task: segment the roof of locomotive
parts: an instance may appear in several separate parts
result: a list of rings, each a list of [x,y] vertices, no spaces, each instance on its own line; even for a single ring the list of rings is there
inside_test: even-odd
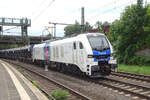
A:
[[[72,37],[68,37],[63,39],[52,41],[46,41],[52,43],[53,44],[64,43],[69,42],[78,41],[79,38],[86,38],[87,35],[100,36],[98,35],[105,36],[104,34],[100,33],[82,33],[84,34],[80,34],[76,36]]]
[[[67,39],[77,37],[83,36],[84,34],[84,36],[89,35],[101,35],[106,36],[102,33],[83,33],[81,34],[74,34],[71,36],[67,37],[63,37],[59,38],[61,37],[58,38],[49,40],[43,41],[43,43],[50,42],[54,42],[55,41]]]
[[[58,45],[56,44],[69,42],[78,41],[79,38],[82,38],[87,36],[88,35],[98,36],[99,35],[106,36],[102,33],[82,33],[84,34],[79,34],[75,36],[71,37],[67,37],[62,39],[61,37],[61,39],[51,40],[45,41],[45,43],[37,44],[33,46],[36,47],[43,47],[43,46],[46,42],[50,42],[50,45],[52,43]],[[23,46],[25,47],[14,48],[1,50],[0,51],[4,52],[2,51],[14,51],[18,50],[29,49],[30,46]]]

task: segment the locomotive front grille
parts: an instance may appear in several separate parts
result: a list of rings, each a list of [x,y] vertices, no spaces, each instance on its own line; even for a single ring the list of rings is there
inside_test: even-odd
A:
[[[95,55],[88,55],[88,58],[91,58],[102,59],[110,57],[110,55],[97,55],[99,56]]]
[[[110,55],[100,55],[98,56],[94,56],[94,58],[98,59],[102,59],[110,57]]]

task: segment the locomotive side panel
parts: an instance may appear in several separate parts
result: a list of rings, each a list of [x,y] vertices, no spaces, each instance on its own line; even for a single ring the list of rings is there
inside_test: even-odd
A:
[[[51,44],[53,45],[50,45],[51,51],[50,53],[51,57],[50,61],[58,62],[72,64],[72,46],[73,48],[72,43],[64,43],[56,44],[52,42]]]
[[[35,45],[33,48],[32,55],[32,59],[35,60],[44,60],[44,44],[38,44],[40,45]]]

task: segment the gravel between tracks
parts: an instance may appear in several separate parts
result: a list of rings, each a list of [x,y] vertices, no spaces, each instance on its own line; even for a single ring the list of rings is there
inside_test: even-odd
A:
[[[52,92],[58,90],[62,90],[62,88],[60,88],[56,85],[52,83],[49,82],[49,81],[42,78],[28,71],[26,71],[23,73],[26,77],[27,76],[32,80],[36,81],[39,87],[46,91],[47,91],[47,93],[51,94]],[[77,100],[80,98],[75,98],[77,97],[70,94],[68,99],[71,100]]]
[[[134,99],[130,97],[126,95],[126,97],[124,93],[120,93],[120,94],[116,91],[106,87],[104,87],[100,85],[89,82],[70,76],[57,72],[49,70],[48,72],[45,72],[43,68],[35,66],[36,65],[31,65],[18,62],[18,63],[22,65],[20,66],[25,66],[31,69],[41,73],[42,74],[43,74],[55,80],[60,82],[61,83],[70,87],[83,94],[88,96],[89,97],[93,99],[91,100],[132,100]],[[38,84],[40,84],[39,82]]]
[[[148,82],[143,81],[129,78],[121,77],[116,76],[112,75],[110,75],[109,78],[116,78],[114,79],[119,80],[124,82],[128,82],[129,84],[129,82],[134,84],[143,86],[150,87],[150,83]]]

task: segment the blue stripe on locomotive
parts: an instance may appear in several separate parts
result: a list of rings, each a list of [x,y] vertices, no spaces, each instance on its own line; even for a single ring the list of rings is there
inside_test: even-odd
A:
[[[32,44],[29,48],[30,52],[34,51],[33,50],[34,44]]]
[[[110,55],[111,54],[111,53],[110,49],[103,51],[99,51],[93,50],[93,55],[95,56],[106,55]],[[109,57],[101,59],[98,59],[94,58],[94,62],[99,61],[109,61],[110,60],[110,56]]]

